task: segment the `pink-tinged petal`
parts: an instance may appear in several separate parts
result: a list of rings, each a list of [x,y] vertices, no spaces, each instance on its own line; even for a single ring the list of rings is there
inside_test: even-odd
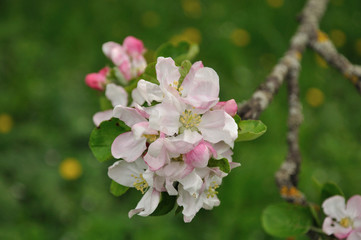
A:
[[[163,93],[158,85],[151,83],[142,79],[138,82],[137,88],[138,92],[142,98],[143,99],[150,105],[152,101],[154,101],[161,102],[163,98]]]
[[[218,102],[219,98],[218,99],[219,93],[219,78],[217,74],[213,69],[206,67],[198,69],[195,74],[193,80],[189,82],[189,88],[185,97],[184,101],[189,104],[196,108],[207,110],[214,106]]]
[[[173,161],[171,162],[159,170],[157,171],[157,175],[163,176],[164,177],[170,181],[174,181],[184,177],[186,175],[185,173],[187,170],[187,165],[182,162],[177,162]]]
[[[179,119],[180,115],[180,114],[172,105],[165,103],[164,103],[156,105],[154,108],[153,107],[149,113],[150,115],[149,119],[150,127],[156,130],[158,130],[166,134],[171,136],[177,133],[179,129],[180,125]]]
[[[166,183],[165,187],[169,195],[174,196],[178,195],[178,191],[174,188],[173,183],[174,182],[171,182],[167,180],[166,179]]]
[[[230,147],[230,145],[226,144],[226,143],[222,141],[212,145],[217,153],[217,159],[226,158],[230,163],[232,160],[232,158],[233,152]]]
[[[110,58],[115,65],[118,66],[119,66],[124,63],[128,63],[130,67],[130,59],[128,55],[122,46],[117,46],[112,49],[110,53]]]
[[[238,135],[238,127],[233,118],[222,110],[216,110],[214,111],[210,111],[205,113],[202,117],[201,122],[198,127],[202,134],[204,138],[204,140],[208,141],[212,143],[216,143],[222,141],[233,147],[234,142]]]
[[[211,150],[209,149],[210,145],[206,144],[203,140],[203,142],[199,143],[194,149],[186,154],[185,155],[185,163],[187,163],[187,164],[197,168],[203,168],[207,166],[208,162],[212,155],[213,155]]]
[[[126,124],[131,127],[136,124],[142,122],[147,122],[147,121],[137,110],[133,108],[127,107],[120,105],[116,105],[113,111],[113,116],[118,118],[124,122]]]
[[[158,138],[156,141],[149,145],[148,152],[144,157],[144,160],[152,171],[155,171],[159,169],[165,165],[165,164],[170,162],[170,160],[169,155],[168,155],[164,145],[164,138]]]
[[[218,110],[219,109],[223,110],[233,117],[234,116],[236,115],[238,107],[237,104],[234,99],[232,99],[228,101],[218,102],[213,108],[214,110]]]
[[[137,204],[136,208],[130,211],[128,215],[129,217],[130,218],[136,214],[137,214],[141,216],[147,216],[154,212],[158,205],[160,201],[160,192],[159,192],[152,188],[150,188],[143,196],[139,203]]]
[[[353,221],[353,227],[355,231],[361,232],[361,217],[357,217],[359,218],[354,218]]]
[[[229,162],[231,170],[232,169],[233,169],[237,167],[241,166],[241,164],[236,162]]]
[[[335,224],[334,234],[337,238],[342,239],[346,238],[353,230],[352,231],[352,227],[345,228],[338,224]]]
[[[361,217],[361,197],[360,195],[356,195],[352,197],[347,201],[346,210],[346,211],[351,218]]]
[[[180,74],[178,68],[175,64],[174,60],[171,58],[158,57],[156,67],[157,78],[160,83],[160,87],[164,89],[168,88],[169,85],[173,85],[173,83],[178,81],[180,77]]]
[[[144,110],[146,109],[141,106],[137,104],[134,104],[134,106],[138,113],[145,118],[149,119],[147,118],[149,118],[149,114]]]
[[[133,106],[136,102],[136,104],[143,105],[143,104],[145,101],[145,100],[136,87],[132,92],[131,94],[132,96],[133,102],[131,106]]]
[[[104,86],[106,81],[106,77],[104,75],[97,73],[91,73],[86,75],[85,81],[88,86],[92,88],[100,91],[104,90]]]
[[[113,42],[109,41],[111,42],[107,42],[102,45],[102,50],[105,56],[108,56],[106,57],[111,58],[111,54],[113,49],[117,48],[121,48],[121,45],[117,43]]]
[[[134,78],[140,76],[145,70],[147,66],[147,63],[145,59],[142,55],[137,55],[132,58],[132,77]]]
[[[94,124],[98,127],[101,123],[102,122],[108,120],[110,120],[113,116],[113,110],[107,110],[105,111],[100,112],[96,113],[93,117],[93,120]]]
[[[106,76],[110,70],[109,67],[105,67],[103,68],[98,72],[99,74],[104,76],[105,78]]]
[[[193,196],[198,197],[199,193],[200,188],[201,189],[203,182],[201,178],[197,175],[195,171],[192,172],[183,178],[179,180],[179,183],[182,184],[182,188]]]
[[[191,67],[188,73],[184,79],[182,83],[183,91],[182,89],[182,94],[186,96],[188,93],[188,92],[193,85],[192,81],[194,81],[194,77],[196,72],[200,69],[204,67],[202,61],[196,61]]]
[[[129,54],[134,55],[143,54],[145,51],[144,45],[142,41],[132,36],[129,36],[125,38],[123,42],[123,46],[127,51]]]
[[[167,138],[166,147],[168,151],[173,153],[180,154],[184,154],[190,151],[202,140],[202,136],[197,132],[195,131],[185,130],[184,133],[174,137]]]
[[[147,122],[139,122],[141,123],[134,124],[132,127],[132,131],[135,138],[136,139],[144,138],[143,134],[148,135],[158,135],[158,133],[157,131],[150,128],[149,127],[149,123]]]
[[[124,61],[123,59],[123,62],[119,63],[118,68],[123,75],[125,79],[129,81],[130,80],[132,79],[132,71],[131,64],[129,59],[125,59]],[[118,61],[120,62],[120,60]]]
[[[124,88],[120,86],[118,86],[112,83],[108,84],[107,84],[105,93],[106,97],[110,100],[114,108],[117,104],[118,105],[126,106],[128,101],[128,95]]]
[[[108,175],[111,179],[120,184],[124,186],[130,187],[134,187],[134,183],[136,179],[135,180],[134,176],[138,176],[144,172],[146,167],[143,160],[140,158],[135,161],[136,162],[129,163],[125,161],[121,160],[114,163],[113,165],[108,168]],[[141,163],[138,162],[143,162]]]
[[[326,233],[328,235],[330,235],[334,233],[334,225],[333,221],[331,217],[326,217],[324,220],[322,227],[322,231]]]
[[[353,231],[347,238],[347,240],[361,240],[361,232],[359,232]]]
[[[122,134],[121,134],[115,139],[113,143],[112,142],[111,150],[113,157],[117,158],[117,159],[121,158],[128,162],[132,162],[142,155],[146,148],[146,138],[135,139],[132,132],[127,132]]]
[[[322,206],[324,213],[332,218],[334,218],[338,221],[339,221],[343,218],[346,217],[345,205],[345,201],[344,197],[340,196],[336,195],[338,196],[334,196],[327,199],[323,202]]]

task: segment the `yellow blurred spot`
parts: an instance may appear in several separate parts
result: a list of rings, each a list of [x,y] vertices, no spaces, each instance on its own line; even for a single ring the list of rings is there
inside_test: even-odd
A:
[[[160,22],[160,17],[156,12],[152,11],[146,11],[142,16],[142,23],[145,27],[152,28],[158,26]]]
[[[320,55],[316,54],[315,55],[315,59],[318,65],[323,68],[328,68],[328,64],[327,63]]]
[[[359,39],[357,39],[355,45],[355,49],[358,54],[361,55],[361,38]]]
[[[170,41],[175,44],[180,43],[178,42],[185,41],[191,43],[199,44],[201,42],[202,38],[201,32],[198,29],[191,27],[187,28],[181,33],[181,34],[173,36]]]
[[[237,46],[243,47],[248,45],[250,41],[251,40],[250,35],[246,30],[238,28],[239,29],[236,29],[231,33],[230,38],[234,45],[235,44]]]
[[[82,173],[82,167],[78,160],[74,158],[65,158],[61,163],[59,167],[59,170],[61,177],[67,180],[74,180],[78,178],[79,178]]]
[[[299,60],[303,59],[302,58],[302,55],[299,51],[295,51],[295,57]]]
[[[284,0],[267,0],[267,2],[270,7],[277,8],[281,7],[284,3]]]
[[[318,31],[317,36],[317,41],[320,42],[324,42],[328,40],[328,38],[327,34],[321,31]]]
[[[4,114],[0,114],[0,133],[4,133],[3,134],[10,132],[13,126],[13,120],[11,116],[9,114],[3,113]]]
[[[332,30],[331,29],[330,36],[330,37],[332,41],[336,47],[341,47],[345,44],[346,40],[346,36],[345,33],[340,30],[336,29]]]
[[[194,18],[198,18],[201,16],[202,12],[202,10],[201,5],[199,0],[182,0],[181,4],[184,12],[187,15]]]
[[[307,90],[306,95],[306,100],[309,105],[313,107],[318,107],[324,103],[324,93],[320,90],[316,88],[311,88]]]

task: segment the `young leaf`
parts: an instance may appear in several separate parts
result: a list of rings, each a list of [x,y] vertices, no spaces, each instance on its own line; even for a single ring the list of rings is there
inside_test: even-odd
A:
[[[129,131],[130,129],[125,123],[115,118],[110,119],[112,120],[105,121],[100,124],[100,126],[95,128],[90,135],[89,146],[94,155],[98,161],[102,162],[113,158],[111,152],[111,146],[115,138],[122,133]]]
[[[171,196],[167,194],[169,193],[163,192],[161,194],[161,200],[158,206],[155,211],[150,215],[153,216],[159,216],[164,215],[168,213],[174,208],[176,201],[176,196]]]
[[[335,195],[339,195],[344,196],[344,194],[340,187],[335,184],[336,183],[330,182],[325,182],[327,183],[323,184],[321,191],[321,200],[322,202],[328,198],[333,196]]]
[[[239,126],[239,125],[241,121],[241,118],[237,113],[233,118],[238,126]]]
[[[113,109],[112,103],[104,96],[100,97],[99,101],[100,105],[100,109],[103,111],[111,109]]]
[[[161,56],[164,57],[169,57],[173,58],[176,63],[179,64],[183,62],[181,61],[187,60],[191,60],[198,54],[199,50],[199,48],[197,44],[190,44],[187,42],[181,42],[176,45],[174,45],[171,43],[166,43],[162,45],[157,49],[156,54],[157,57]]]
[[[262,218],[262,225],[265,231],[269,234],[276,237],[284,238],[291,237],[295,237],[299,235],[304,234],[308,231],[312,223],[312,218],[309,212],[308,208],[288,203],[279,203],[277,204],[270,205],[263,211]]]
[[[219,159],[219,160],[212,158],[211,158],[208,163],[208,167],[219,167],[220,170],[226,173],[229,173],[231,171],[229,162],[228,161],[226,158]]]
[[[112,180],[110,187],[110,191],[114,196],[118,197],[124,194],[129,188],[119,184],[116,182]]]
[[[267,129],[266,125],[264,125],[262,121],[258,120],[241,120],[238,125],[240,129],[239,129],[238,133],[238,137],[235,142],[240,141],[248,141],[253,140],[259,137],[265,133]]]
[[[180,69],[179,67],[179,71],[181,75],[181,76],[179,80],[179,86],[181,85],[184,79],[188,73],[192,65],[192,63],[188,60],[184,60],[181,64]]]

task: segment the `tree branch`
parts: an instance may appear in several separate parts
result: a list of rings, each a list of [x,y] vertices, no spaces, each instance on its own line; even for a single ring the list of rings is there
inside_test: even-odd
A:
[[[328,0],[308,0],[299,18],[300,24],[295,34],[291,40],[290,46],[288,50],[265,80],[254,93],[251,99],[240,105],[238,109],[238,113],[242,119],[257,119],[263,110],[265,110],[270,103],[284,81],[285,77],[290,70],[290,66],[295,64],[295,62],[299,62],[301,55],[306,47],[311,35],[315,29],[318,29],[319,22],[325,11],[327,6]]]
[[[326,34],[318,30],[316,30],[311,37],[309,42],[309,46],[322,57],[323,57],[328,64],[335,68],[339,71],[347,78],[353,83],[359,93],[361,94],[361,66],[354,65],[345,57],[337,51],[335,47]]]

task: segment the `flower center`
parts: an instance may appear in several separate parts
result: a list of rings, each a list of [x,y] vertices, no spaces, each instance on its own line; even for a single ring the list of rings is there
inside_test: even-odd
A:
[[[143,137],[145,137],[146,138],[148,143],[152,143],[157,139],[158,135],[144,134],[143,133]]]
[[[179,82],[177,81],[175,81],[171,84],[169,85],[176,90],[176,92],[177,90],[180,96],[183,94],[181,92],[183,91],[183,87],[181,86],[179,86]]]
[[[198,114],[193,114],[191,110],[185,110],[180,117],[180,122],[183,126],[185,129],[189,129],[193,131],[197,131],[198,130],[197,128],[201,122],[201,116]]]
[[[134,187],[138,190],[142,192],[143,195],[144,193],[148,188],[149,186],[148,184],[143,177],[143,175],[141,174],[138,176],[137,176],[133,174],[130,175],[133,177],[134,177],[135,181],[133,184]]]
[[[345,217],[344,219],[343,217],[339,223],[340,225],[346,228],[348,228],[351,224],[352,226],[352,222],[349,217]]]
[[[218,193],[219,192],[215,190],[220,187],[219,186],[214,180],[210,185],[206,191],[206,195],[208,199],[209,198],[211,197],[211,198],[215,197]]]
[[[182,154],[177,157],[171,159],[171,160],[179,162],[182,162],[183,160],[183,155]]]

